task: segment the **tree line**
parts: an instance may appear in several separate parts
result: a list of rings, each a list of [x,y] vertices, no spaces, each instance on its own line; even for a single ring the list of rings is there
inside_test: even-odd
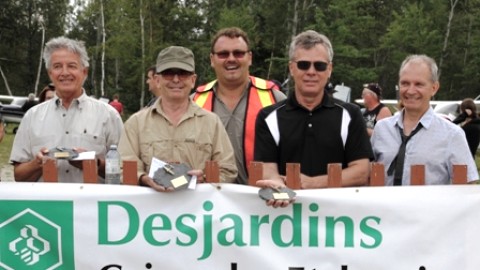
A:
[[[384,87],[384,98],[394,98],[400,62],[409,54],[427,54],[436,60],[440,70],[441,87],[436,99],[460,99],[466,97],[475,97],[479,94],[480,44],[480,0],[290,0],[73,0],[52,1],[48,0],[3,0],[0,15],[0,94],[26,95],[31,92],[37,93],[49,82],[47,73],[41,60],[41,50],[45,42],[54,37],[62,35],[86,41],[90,59],[89,76],[84,86],[89,94],[109,97],[118,92],[128,111],[133,112],[142,107],[151,97],[145,85],[145,70],[155,63],[158,52],[167,46],[178,45],[189,47],[194,52],[198,77],[197,83],[204,83],[215,78],[209,62],[210,40],[218,29],[237,25],[248,33],[253,54],[252,75],[284,82],[288,77],[288,48],[293,36],[307,29],[312,29],[327,35],[331,40],[334,50],[334,69],[331,81],[334,85],[343,83],[353,88],[352,98],[360,98],[362,84],[369,82],[378,82]]]

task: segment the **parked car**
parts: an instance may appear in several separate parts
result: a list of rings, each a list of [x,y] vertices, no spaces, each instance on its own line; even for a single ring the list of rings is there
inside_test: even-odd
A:
[[[458,100],[460,101],[437,101],[436,104],[433,109],[436,113],[441,115],[445,117],[450,120],[454,119],[459,115],[460,111],[460,105],[462,101],[463,100]],[[477,112],[480,112],[480,100],[477,98],[474,102],[477,108]]]
[[[21,121],[24,115],[24,111],[22,109],[23,104],[27,101],[28,97],[10,96],[1,96],[1,102],[11,100],[9,104],[0,104],[0,114],[4,124],[8,125],[10,123],[14,123],[19,124]],[[16,133],[17,128],[15,127],[13,130],[14,133]]]

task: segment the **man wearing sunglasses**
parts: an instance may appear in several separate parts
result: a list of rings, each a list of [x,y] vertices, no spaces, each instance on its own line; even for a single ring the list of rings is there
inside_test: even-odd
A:
[[[247,166],[253,159],[255,120],[259,110],[276,102],[286,98],[274,82],[255,77],[249,75],[249,68],[252,62],[252,54],[249,48],[249,39],[244,31],[235,27],[220,30],[214,37],[212,41],[210,57],[211,65],[215,72],[217,79],[205,85],[198,87],[192,96],[194,101],[200,106],[219,115],[228,133],[235,152],[235,158],[239,172],[236,183],[247,184],[248,179]]]
[[[197,181],[204,182],[205,162],[211,160],[217,161],[220,167],[220,182],[233,182],[237,176],[237,172],[232,147],[227,134],[218,116],[202,109],[190,100],[189,95],[195,84],[196,77],[193,52],[187,48],[176,46],[166,48],[160,52],[157,59],[155,81],[160,91],[160,95],[152,106],[139,111],[130,117],[125,123],[125,127],[120,138],[119,151],[123,160],[137,160],[137,174],[140,185],[149,186],[158,191],[168,191],[173,190],[156,183],[148,174],[153,157],[174,164],[187,164],[191,169],[188,174],[197,176]]]
[[[263,109],[259,112],[256,125],[255,148],[255,160],[264,162],[264,171],[263,180],[258,180],[257,185],[276,189],[285,186],[286,163],[300,163],[301,177],[301,187],[304,189],[327,188],[327,166],[331,163],[341,163],[343,168],[342,173],[342,186],[358,186],[366,184],[369,176],[369,160],[373,158],[372,150],[360,109],[355,105],[337,100],[325,92],[332,70],[333,50],[329,39],[325,36],[314,31],[310,30],[297,35],[290,45],[289,56],[289,70],[295,83],[294,92],[285,100]],[[267,205],[286,207],[291,201],[286,200],[268,200]]]

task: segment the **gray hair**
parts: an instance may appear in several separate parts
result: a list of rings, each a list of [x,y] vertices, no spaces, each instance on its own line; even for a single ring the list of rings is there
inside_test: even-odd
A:
[[[327,49],[329,62],[333,61],[334,52],[330,40],[326,36],[317,32],[313,30],[308,30],[301,33],[294,37],[290,45],[289,54],[289,59],[293,61],[295,51],[299,48],[306,49],[310,49],[319,44],[323,45]]]
[[[71,39],[62,36],[60,37],[54,38],[48,41],[45,46],[43,56],[47,70],[51,68],[51,55],[56,51],[60,49],[65,49],[71,52],[76,54],[80,57],[81,63],[85,68],[89,67],[89,58],[85,46],[85,42]]]
[[[421,55],[414,54],[406,57],[406,58],[402,63],[400,67],[399,74],[400,76],[400,74],[406,65],[410,62],[421,62],[425,63],[428,67],[430,71],[431,75],[431,81],[435,83],[439,81],[438,67],[434,59],[428,56],[423,54]]]

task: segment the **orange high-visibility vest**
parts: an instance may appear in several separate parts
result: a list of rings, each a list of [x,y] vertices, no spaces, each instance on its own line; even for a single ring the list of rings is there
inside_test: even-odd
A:
[[[244,121],[243,143],[244,157],[244,163],[246,171],[248,172],[248,166],[253,159],[254,153],[255,127],[255,123],[258,112],[263,108],[276,102],[272,91],[279,91],[279,86],[270,81],[255,77],[249,75],[250,81],[250,86],[247,99],[246,111]],[[217,81],[215,80],[204,85],[198,87],[193,97],[194,102],[201,107],[209,111],[213,111],[214,97],[215,94],[213,88]]]

